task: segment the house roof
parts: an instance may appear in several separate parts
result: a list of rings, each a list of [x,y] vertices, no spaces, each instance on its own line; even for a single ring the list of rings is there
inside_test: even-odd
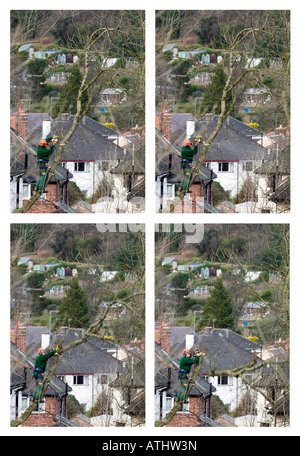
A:
[[[37,343],[40,347],[41,342],[41,338],[42,334],[50,333],[49,332],[49,328],[46,326],[26,326],[26,346],[30,346],[32,344]],[[17,326],[13,323],[11,326],[12,329],[16,330]]]
[[[86,342],[73,348],[61,356],[61,357],[56,370],[56,375],[75,374],[79,374],[83,375],[99,373],[107,374],[124,372],[123,363],[107,353],[107,349],[114,346],[108,342],[100,340],[94,337],[89,337]],[[78,339],[78,336],[74,334],[62,334],[64,335],[55,334],[53,338],[54,343],[63,341],[63,345],[66,345]]]
[[[168,175],[168,182],[180,183],[182,179],[183,174],[181,166],[181,159],[179,151],[175,148],[166,140],[158,130],[156,130],[156,175]],[[199,172],[194,181],[194,183],[198,183],[209,182],[218,176],[214,173],[209,169],[206,166],[202,165]]]
[[[211,333],[207,334],[205,331],[195,334],[195,342],[192,349],[197,348],[202,352],[206,353],[201,370],[202,374],[204,375],[213,370],[228,370],[245,365],[253,360],[253,356],[251,352],[257,350],[258,345],[247,339],[228,329],[211,329]],[[178,338],[172,343],[170,343],[171,348],[171,353],[180,358],[182,351],[185,347],[186,342],[184,337]]]
[[[21,257],[18,261],[18,265],[21,264],[26,264],[30,261],[32,261],[32,258],[30,257]]]
[[[266,307],[266,304],[263,302],[250,302],[244,305],[244,309],[262,309]]]
[[[127,154],[127,158],[110,171],[113,174],[132,174],[133,170],[135,175],[139,174],[140,175],[146,174],[145,173],[145,160],[144,149],[139,149],[141,150],[136,151],[134,156],[132,152],[128,152]]]
[[[33,183],[38,180],[40,172],[37,163],[37,159],[34,155],[37,150],[37,145],[39,140],[36,135],[38,134],[36,130],[31,138],[35,138],[37,142],[33,143],[29,140],[23,141],[16,136],[16,131],[11,127],[11,156],[10,161],[11,165],[10,172],[11,175],[22,175],[24,183]],[[58,164],[52,177],[51,178],[50,183],[65,182],[73,177],[69,171]],[[31,152],[27,150],[24,144],[31,150]],[[25,160],[25,155],[27,155],[27,163]]]
[[[254,160],[262,160],[267,157],[267,150],[259,144],[251,139],[258,134],[257,130],[229,116],[222,126],[219,132],[209,148],[204,162],[215,161],[231,161]],[[217,126],[218,116],[213,115],[210,121],[203,118],[196,122],[194,136],[203,136],[203,144]],[[181,149],[183,141],[186,137],[186,131],[185,127],[177,131],[173,139],[174,146]]]
[[[26,51],[30,49],[31,48],[33,48],[33,45],[31,44],[25,44],[21,46],[20,46],[18,50],[21,51]]]
[[[159,344],[155,343],[155,388],[159,390],[160,389],[166,389],[169,396],[176,396],[180,388],[180,380],[178,379],[179,363],[180,356],[176,357],[173,355],[169,355],[163,351]],[[198,376],[194,386],[191,391],[190,396],[198,396],[209,395],[216,390],[213,386],[211,390],[211,385],[203,378],[205,377]]]
[[[65,147],[61,161],[85,161],[108,160],[124,160],[126,157],[126,151],[117,145],[107,139],[110,134],[106,126],[104,130],[102,125],[95,121],[93,121],[85,116],[79,124],[76,130]],[[52,134],[61,137],[65,136],[69,131],[73,124],[75,116],[69,115],[65,117],[63,116],[54,120],[52,126]]]
[[[33,372],[34,364],[34,358],[29,355],[25,355],[18,350],[15,344],[11,341],[11,347],[10,351],[11,357],[11,388],[21,387],[24,395],[30,395],[35,388],[35,381],[31,373]],[[64,395],[68,392],[70,392],[73,390],[67,384],[54,375],[51,380],[46,392],[46,396],[60,395]]]
[[[166,44],[163,48],[163,52],[173,50],[171,49],[177,48],[179,47],[175,44],[169,43],[171,44]]]

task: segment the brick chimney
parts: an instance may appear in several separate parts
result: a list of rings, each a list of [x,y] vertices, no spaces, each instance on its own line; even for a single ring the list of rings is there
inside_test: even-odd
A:
[[[162,112],[161,125],[161,129],[160,129],[164,137],[169,141],[171,141],[171,130],[172,118],[170,113],[165,111]]]
[[[27,125],[28,119],[27,114],[21,111],[20,111],[18,116],[17,125],[17,130],[20,137],[25,140],[27,139]]]
[[[168,354],[170,354],[170,337],[171,329],[163,323],[161,327],[160,342],[161,348]]]
[[[15,329],[11,328],[11,341],[15,343],[18,349],[24,354],[26,353],[26,343],[27,329],[26,327],[21,325],[17,325]]]

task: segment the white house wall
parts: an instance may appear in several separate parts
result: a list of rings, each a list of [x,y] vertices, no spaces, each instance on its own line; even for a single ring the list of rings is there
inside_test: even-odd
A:
[[[64,162],[64,167],[74,176],[69,180],[75,182],[78,187],[79,187],[81,191],[86,192],[86,197],[91,197],[95,190],[95,181],[94,177],[95,171],[95,162],[89,162],[89,171],[75,171],[75,162]]]
[[[219,172],[219,162],[211,162],[210,164],[210,168],[217,176],[217,178],[213,181],[219,182],[222,187],[223,187],[225,191],[229,191],[230,192],[230,196],[233,197],[237,194],[238,190],[238,164],[237,162],[233,162],[233,171],[231,172]]]
[[[208,381],[212,383],[212,384],[216,389],[215,395],[216,395],[221,399],[224,404],[229,406],[229,410],[232,411],[236,409],[241,399],[240,394],[241,396],[241,382],[238,378],[230,377],[232,381],[232,385],[218,385],[218,377],[210,377]]]
[[[10,183],[10,212],[13,212],[16,208],[16,204],[17,186],[17,180],[14,176],[13,179]],[[21,183],[21,178],[20,181]]]
[[[85,385],[81,385],[73,384],[73,375],[64,375],[64,381],[73,389],[71,394],[75,396],[79,403],[85,405],[86,410],[90,410],[95,404],[100,394],[106,391],[112,392],[111,388],[106,384],[98,384],[98,379],[99,375],[87,375],[87,380]],[[109,382],[116,378],[116,375],[106,374],[109,378]],[[114,398],[119,394],[117,389],[113,389],[113,396]]]

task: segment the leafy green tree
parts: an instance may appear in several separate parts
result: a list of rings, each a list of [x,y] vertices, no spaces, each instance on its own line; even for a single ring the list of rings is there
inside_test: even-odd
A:
[[[77,108],[77,103],[79,90],[82,82],[82,75],[80,69],[78,65],[73,65],[70,71],[70,74],[67,82],[64,86],[60,96],[60,101],[56,104],[56,108],[54,113],[55,117],[64,112],[68,112],[72,114],[76,114]],[[85,91],[82,97],[82,104],[81,109],[84,110],[87,104],[88,100],[88,95]]]
[[[27,276],[28,277],[26,282],[27,282],[28,291],[31,298],[32,303],[31,308],[33,315],[37,315],[39,314],[42,307],[42,297],[44,293],[43,285],[45,280],[45,275],[42,273],[38,272],[34,272]]]
[[[210,296],[207,300],[205,305],[203,309],[204,310],[203,321],[207,324],[211,324],[213,319],[216,319],[215,326],[219,328],[223,328],[234,329],[234,321],[233,314],[232,297],[228,290],[224,286],[222,279],[218,279],[214,282],[214,286],[211,292]]]
[[[188,308],[185,297],[188,293],[188,289],[187,287],[189,280],[189,274],[187,273],[178,273],[172,277],[171,283],[171,287],[173,290],[175,296],[176,304],[176,314],[181,315],[185,314],[188,309]]]
[[[199,40],[202,45],[207,45],[213,47],[218,47],[220,36],[221,31],[219,21],[215,15],[210,17],[201,19],[200,24],[199,30],[196,31]]]
[[[56,232],[54,241],[50,245],[53,249],[55,253],[55,254],[59,255],[59,259],[67,261],[73,259],[74,239],[73,231],[71,229],[67,229],[65,230]]]
[[[72,279],[70,282],[70,287],[68,290],[67,295],[63,298],[61,306],[59,307],[60,317],[60,322],[67,325],[70,320],[72,326],[78,328],[85,327],[89,324],[88,307],[87,300],[88,302],[88,295],[85,290],[81,288],[77,279]]]
[[[204,93],[204,98],[201,107],[203,112],[214,112],[214,114],[219,115],[221,111],[221,104],[223,93],[227,78],[226,74],[223,69],[222,65],[217,65],[214,70],[214,73],[212,77],[211,82],[207,87],[207,89]],[[225,104],[227,108],[231,105],[232,101],[232,93],[230,92],[226,95]]]
[[[44,72],[47,66],[47,62],[43,60],[39,60],[33,59],[28,64],[28,75],[30,79],[30,83],[32,90],[32,96],[34,100],[40,100],[44,94],[45,87],[44,83],[46,78]]]

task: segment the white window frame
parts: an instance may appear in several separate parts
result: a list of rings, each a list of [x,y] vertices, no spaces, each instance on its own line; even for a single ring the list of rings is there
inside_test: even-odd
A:
[[[31,197],[31,184],[29,183],[23,183],[23,199],[30,199]],[[26,191],[25,192],[25,187],[28,190]],[[26,195],[25,193],[27,193],[27,197]]]
[[[89,383],[88,378],[90,377],[87,375],[73,375],[73,385],[80,386],[87,386]],[[83,383],[78,383],[78,379],[79,377],[83,377]]]
[[[173,397],[168,397],[167,395],[166,400],[166,413],[170,413],[169,412],[174,406],[174,402],[175,398]],[[189,413],[189,397],[184,404],[183,403],[182,410],[180,410],[176,413]]]
[[[218,376],[218,386],[233,386],[233,377],[229,376],[225,376],[227,375],[224,376]],[[227,378],[227,383],[223,383],[222,380],[223,377],[226,378]]]
[[[218,172],[223,173],[233,173],[234,171],[234,162],[218,162]],[[223,166],[226,164],[228,164],[228,169],[227,171],[223,170]]]
[[[167,197],[168,201],[169,199],[173,200],[175,197],[175,184],[171,183],[167,183]]]
[[[29,407],[30,403],[30,398],[26,396],[22,396],[22,411],[24,412]],[[33,413],[37,414],[38,413],[45,413],[45,399],[43,399],[43,401],[38,403],[38,410],[34,410]]]
[[[78,162],[74,162],[74,172],[81,173],[89,173],[90,171],[90,163],[88,162],[84,162],[80,161]],[[84,165],[84,169],[83,170],[79,170],[78,168],[79,166],[77,165],[81,165],[82,164]]]

